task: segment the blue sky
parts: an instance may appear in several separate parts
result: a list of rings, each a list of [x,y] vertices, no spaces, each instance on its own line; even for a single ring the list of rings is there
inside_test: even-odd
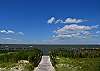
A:
[[[0,43],[24,43],[41,44],[100,44],[100,22],[100,0],[0,0]],[[70,29],[73,28],[75,29]]]

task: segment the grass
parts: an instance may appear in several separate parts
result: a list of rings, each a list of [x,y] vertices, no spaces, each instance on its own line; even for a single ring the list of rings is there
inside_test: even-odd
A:
[[[0,62],[0,71],[14,71],[18,70],[21,71],[19,70],[24,71],[33,71],[34,67],[33,64],[29,63],[21,63],[9,62]]]
[[[16,66],[16,63],[8,62],[4,63],[0,63],[0,68],[6,68],[4,67],[8,68]]]
[[[55,64],[56,71],[100,71],[100,58],[74,58],[76,59],[72,58],[58,57],[56,57],[56,66]]]
[[[33,71],[34,67],[37,66],[41,59],[42,53],[41,51],[37,49],[32,49],[34,50],[27,50],[13,51],[14,52],[9,51],[5,53],[0,53],[0,71]]]
[[[17,70],[21,71],[19,70],[24,71],[33,71],[34,68],[32,64],[28,63],[29,64],[26,64],[22,63],[24,64],[14,63],[3,63],[1,64],[0,65],[0,71],[15,71]]]

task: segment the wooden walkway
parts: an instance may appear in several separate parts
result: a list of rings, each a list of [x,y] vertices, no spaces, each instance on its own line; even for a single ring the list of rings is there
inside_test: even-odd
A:
[[[42,56],[42,59],[37,68],[34,69],[34,71],[55,71],[55,70],[50,61],[50,57],[48,56]]]

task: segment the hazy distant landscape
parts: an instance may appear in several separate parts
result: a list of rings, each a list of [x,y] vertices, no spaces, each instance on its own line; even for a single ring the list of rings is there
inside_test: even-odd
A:
[[[47,45],[43,44],[42,45],[40,44],[41,45],[35,44],[0,44],[0,50],[21,50],[25,49],[28,50],[26,49],[31,50],[33,48],[37,48],[43,51],[44,55],[48,55],[49,50],[53,49],[62,48],[68,49],[69,48],[100,48],[100,45],[56,45],[58,44],[53,45],[45,44]]]
[[[22,71],[33,71],[35,67],[37,67],[39,64],[42,58],[42,56],[47,55],[45,56],[50,56],[50,60],[55,69],[55,71],[99,71],[100,69],[100,45],[32,45],[26,44],[28,45],[24,44],[1,44],[0,47],[0,71],[17,71],[15,70]]]

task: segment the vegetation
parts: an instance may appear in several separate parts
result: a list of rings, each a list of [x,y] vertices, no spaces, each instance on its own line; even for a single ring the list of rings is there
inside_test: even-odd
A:
[[[49,52],[50,58],[51,56],[51,61],[56,70],[57,71],[100,71],[100,48],[71,48],[67,49],[62,48],[58,49],[54,49]]]
[[[8,51],[6,50],[6,51],[0,51],[0,52],[2,52],[2,53],[0,53],[0,68],[6,68],[6,69],[13,68],[13,67],[17,67],[18,68],[18,67],[21,67],[21,66],[24,67],[24,69],[26,69],[27,71],[31,71],[31,68],[33,70],[34,67],[36,67],[39,64],[40,61],[42,56],[42,52],[39,49],[32,49],[32,50],[16,50],[16,51]],[[29,63],[18,63],[20,60],[25,60],[28,61]],[[28,68],[29,70],[27,70]],[[20,66],[19,66],[20,65]],[[26,68],[27,68],[27,69]],[[24,70],[25,71],[25,70]]]

